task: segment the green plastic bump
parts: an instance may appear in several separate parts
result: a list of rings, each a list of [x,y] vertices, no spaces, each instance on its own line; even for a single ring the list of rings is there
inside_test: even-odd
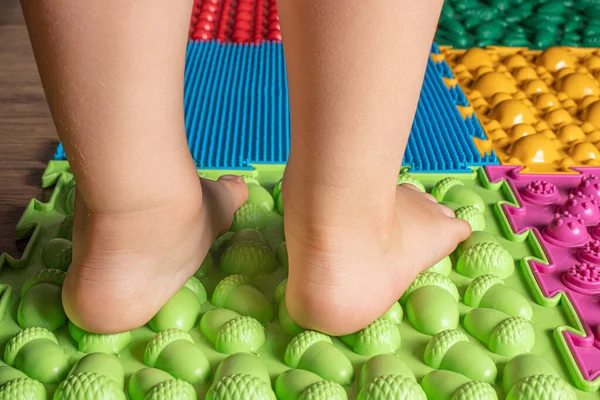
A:
[[[194,277],[201,279],[207,278],[212,272],[214,268],[214,259],[211,252],[209,251],[197,271],[195,272]]]
[[[153,388],[146,397],[145,400],[163,400],[167,399],[188,400],[197,400],[197,393],[193,386],[187,382],[179,379],[175,379],[162,382]]]
[[[22,328],[35,327],[45,328],[52,331],[66,323],[67,319],[62,303],[62,285],[64,281],[65,272],[57,269],[42,269],[28,278],[24,283],[21,289],[21,299],[17,313],[17,321]]]
[[[200,322],[200,329],[204,336],[215,345],[216,350],[225,354],[231,354],[239,352],[243,352],[256,353],[266,340],[264,329],[260,322],[253,318],[248,316],[242,316],[236,312],[231,310],[220,308],[207,311],[202,318]]]
[[[263,207],[267,211],[272,211],[275,207],[274,200],[271,194],[265,189],[257,183],[248,182],[248,199],[246,204],[249,204]]]
[[[521,317],[511,317],[500,311],[492,309],[485,309],[484,308],[471,310],[465,317],[463,323],[466,330],[473,336],[488,346],[489,350],[497,354],[510,357],[523,353],[528,352],[532,349],[535,341],[535,333],[531,322]]]
[[[231,237],[228,242],[229,245],[240,242],[253,242],[260,243],[266,246],[268,245],[268,243],[261,232],[257,230],[253,229],[244,229],[234,233]]]
[[[471,381],[466,377],[456,372],[444,370],[434,370],[425,376],[421,382],[421,385],[427,395],[429,400],[498,400],[497,394],[493,387],[487,383],[476,381]]]
[[[228,231],[222,235],[217,238],[213,243],[210,250],[211,253],[221,253],[223,249],[229,245],[229,242],[231,238],[236,233],[234,232]]]
[[[239,353],[230,356],[223,360],[216,371],[213,383],[206,396],[206,400],[250,399],[263,400],[276,400],[275,394],[271,388],[269,375],[268,371],[264,365],[256,356],[245,353]]]
[[[496,275],[505,280],[514,273],[514,262],[512,256],[490,235],[484,232],[474,232],[471,237],[459,245],[457,249],[457,258],[456,271],[463,275],[473,279],[486,274],[491,274]]]
[[[466,289],[464,299],[464,303],[469,306],[475,308],[489,308],[499,310],[510,316],[518,316],[530,320],[533,315],[533,311],[528,300],[518,292],[506,286],[502,280],[495,275],[482,275],[471,282]]]
[[[439,273],[445,276],[449,276],[452,270],[452,262],[449,256],[447,256],[426,271],[430,272],[434,272]]]
[[[426,347],[424,355],[424,362],[430,367],[436,369],[450,370],[461,374],[473,380],[485,382],[492,384],[495,382],[498,372],[496,366],[491,358],[483,351],[469,342],[468,336],[459,330],[454,329],[440,332],[429,341]]]
[[[435,197],[438,202],[441,202],[445,200],[446,193],[453,187],[458,186],[464,186],[463,182],[457,179],[458,178],[449,177],[441,180],[436,183],[432,189],[431,194]]]
[[[160,332],[172,328],[176,328],[187,332],[195,326],[201,313],[202,304],[207,301],[207,294],[201,282],[196,277],[191,277],[186,283],[159,311],[147,324],[155,332]]]
[[[290,268],[289,267],[288,255],[286,242],[282,242],[277,248],[275,253],[277,261],[286,269]]]
[[[358,383],[358,390],[360,391],[368,384],[379,378],[390,375],[395,376],[401,376],[416,381],[414,374],[400,358],[394,354],[380,354],[369,359],[361,368]]]
[[[242,275],[230,275],[219,282],[213,293],[212,300],[212,304],[216,307],[229,309],[238,312],[239,314],[249,316],[254,318],[265,325],[271,321],[274,316],[273,307],[266,297],[257,289],[249,283],[250,279]]]
[[[449,278],[439,273],[426,271],[419,274],[400,300],[402,304],[405,304],[406,313],[409,321],[414,328],[421,332],[432,336],[444,330],[457,328],[459,321],[459,314],[458,301],[459,297],[457,288]]]
[[[231,230],[235,232],[245,229],[252,229],[263,230],[268,225],[269,212],[263,206],[245,203],[235,212],[232,225]]]
[[[289,367],[307,370],[315,373],[324,379],[333,381],[341,385],[347,385],[351,383],[354,375],[352,365],[346,356],[338,349],[333,344],[331,339],[327,335],[313,331],[305,331],[294,337],[287,346],[285,353],[285,362]]]
[[[379,354],[392,353],[399,349],[401,344],[401,339],[400,332],[395,322],[380,318],[358,332],[341,338],[345,343],[351,347],[356,354],[367,356],[373,356]]]
[[[204,383],[209,379],[211,370],[208,360],[200,348],[195,345],[190,335],[182,330],[174,329],[169,329],[154,336],[152,340],[146,345],[144,356],[144,363],[150,367],[155,367],[167,372],[176,378],[184,380],[192,384]]]
[[[475,192],[471,189],[465,187],[461,181],[453,177],[449,177],[442,180],[435,185],[432,191],[432,193],[440,203],[441,202],[455,203],[465,207],[473,207],[483,214],[485,211],[485,204],[482,198]]]
[[[130,379],[128,386],[128,392],[131,400],[168,400],[172,399],[181,400],[196,400],[198,396],[193,386],[189,383],[182,380],[173,378],[170,374],[160,370],[152,368],[145,368],[135,372]]]
[[[23,372],[29,377],[45,384],[52,384],[60,382],[68,372],[69,365],[68,360],[63,351],[59,346],[56,338],[52,332],[44,328],[34,327],[24,329],[8,341],[4,354],[4,360],[9,366],[13,366]]]
[[[20,293],[22,299],[28,291],[34,286],[40,283],[48,283],[56,285],[62,287],[66,274],[66,273],[60,270],[54,269],[42,269],[30,276],[23,284],[21,288]]]
[[[131,341],[131,332],[126,332],[114,334],[97,334],[85,331],[69,321],[68,327],[70,335],[78,344],[79,351],[86,353],[95,353],[99,352],[109,354],[113,354],[118,355],[122,350],[128,346]]]
[[[21,372],[13,368],[2,366],[0,369],[0,400],[47,400],[48,396],[44,385],[36,380],[29,378]]]
[[[80,373],[71,375],[59,385],[53,397],[53,400],[68,400],[83,399],[106,400],[126,400],[125,393],[117,385],[113,380],[103,375],[89,372],[90,373]]]
[[[396,324],[401,324],[403,319],[403,310],[400,304],[396,302],[395,302],[386,313],[380,318],[383,319],[388,320],[393,322]]]
[[[279,180],[277,184],[274,185],[272,195],[273,199],[277,199],[280,195],[282,191],[282,187],[283,181],[281,180]]]
[[[334,382],[324,380],[317,375],[309,371],[296,369],[290,369],[279,375],[275,383],[275,392],[279,400],[315,400],[319,399],[336,400],[347,400],[347,396],[346,392],[342,386]]]
[[[58,230],[57,237],[71,241],[72,240],[73,222],[73,215],[71,214],[65,217],[61,223]]]
[[[387,375],[378,378],[368,383],[358,394],[357,400],[380,400],[395,399],[428,400],[420,385],[413,379],[398,375]]]
[[[398,175],[397,185],[408,184],[410,184],[418,188],[421,192],[425,193],[426,191],[425,186],[416,178],[412,175],[407,172],[403,172]]]
[[[572,400],[576,400],[577,397],[571,386],[558,377],[551,375],[545,375],[539,374],[527,378],[521,381],[514,386],[507,395],[506,400],[535,399],[549,399]]]
[[[71,241],[63,238],[55,238],[50,240],[44,245],[41,256],[44,264],[47,268],[66,271],[70,265],[72,260],[72,245]]]
[[[221,270],[228,274],[239,274],[251,277],[263,274],[268,274],[276,270],[277,264],[275,257],[269,248],[263,244],[249,241],[234,243],[225,250],[221,258],[220,266]]]
[[[283,196],[281,194],[277,199],[277,205],[276,203],[277,209],[278,213],[283,216],[284,214]]]
[[[108,377],[115,383],[118,388],[124,390],[125,386],[125,372],[120,361],[114,356],[103,353],[93,353],[85,356],[78,361],[68,375],[75,375],[83,373],[94,373]]]
[[[279,304],[285,296],[287,282],[287,278],[281,281],[276,287],[274,291],[274,296],[273,296],[275,304]]]
[[[554,376],[558,377],[558,374],[552,366],[545,360],[538,355],[530,354],[522,354],[513,358],[507,362],[503,371],[502,382],[502,386],[505,393],[507,393],[518,383],[531,376],[538,375]]]
[[[462,219],[469,223],[472,231],[483,231],[485,228],[485,218],[483,214],[480,210],[473,206],[466,206],[456,209],[455,212],[456,218]]]
[[[293,336],[297,335],[305,331],[302,327],[301,327],[293,320],[289,314],[286,302],[283,298],[278,305],[278,319],[281,326],[284,331],[289,334]]]
[[[66,195],[65,199],[64,210],[66,215],[70,215],[73,214],[74,210],[74,206],[76,190],[76,185],[75,180],[72,179],[72,180],[68,182],[66,189]]]

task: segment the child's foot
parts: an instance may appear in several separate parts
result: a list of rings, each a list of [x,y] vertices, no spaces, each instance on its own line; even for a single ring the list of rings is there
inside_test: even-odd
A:
[[[469,237],[470,231],[468,223],[455,218],[451,210],[437,203],[431,195],[423,194],[410,185],[398,186],[395,196],[395,207],[391,199],[389,210],[352,203],[357,197],[351,191],[335,193],[338,188],[319,189],[320,196],[326,192],[330,206],[314,204],[320,200],[305,200],[316,192],[291,179],[284,188],[285,220],[286,236],[290,267],[286,295],[287,306],[291,317],[301,326],[335,335],[348,334],[361,329],[385,313],[400,297],[418,273],[432,266],[453,251],[458,243]],[[313,206],[322,212],[322,221],[311,220]],[[345,220],[336,216],[339,207],[356,212],[345,211]],[[334,217],[327,219],[329,211]]]
[[[73,244],[73,262],[68,271],[63,290],[63,301],[66,313],[74,323],[84,329],[98,333],[114,333],[134,329],[148,322],[156,313],[194,273],[200,265],[216,236],[229,228],[234,213],[247,197],[246,185],[241,179],[227,178],[215,182],[198,180],[196,175],[181,183],[181,191],[163,206],[153,205],[148,209],[143,209],[143,204],[129,212],[103,214],[90,212],[81,197],[77,196],[75,206]]]

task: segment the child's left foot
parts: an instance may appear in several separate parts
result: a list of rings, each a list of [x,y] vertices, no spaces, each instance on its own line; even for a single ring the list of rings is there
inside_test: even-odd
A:
[[[467,238],[470,232],[469,225],[464,221],[456,218],[450,209],[437,203],[431,195],[421,193],[410,185],[398,186],[395,195],[395,204],[391,204],[391,210],[379,209],[369,204],[365,207],[364,196],[354,187],[336,194],[335,187],[327,191],[311,186],[310,182],[300,185],[293,178],[286,182],[284,193],[286,238],[289,255],[289,275],[286,293],[286,301],[290,315],[300,326],[338,336],[358,331],[380,317],[397,301],[419,272],[430,267],[454,250],[457,244]],[[311,207],[321,210],[321,220],[315,220],[315,211]],[[365,186],[363,194],[371,189]],[[338,212],[343,207],[346,211]]]

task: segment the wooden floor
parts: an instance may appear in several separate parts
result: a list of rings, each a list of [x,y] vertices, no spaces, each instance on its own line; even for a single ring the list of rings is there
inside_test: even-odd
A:
[[[14,256],[20,255],[25,243],[16,243],[14,239],[14,228],[29,200],[34,197],[44,199],[44,194],[40,186],[42,172],[50,159],[58,142],[42,89],[20,8],[18,0],[0,0],[0,253],[7,252]]]

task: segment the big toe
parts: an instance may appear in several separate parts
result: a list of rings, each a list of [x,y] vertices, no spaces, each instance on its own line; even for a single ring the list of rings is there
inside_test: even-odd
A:
[[[467,222],[462,219],[454,217],[452,210],[448,209],[452,215],[444,213],[447,215],[444,219],[444,231],[452,247],[459,243],[465,240],[470,236],[471,232],[471,227],[468,222]]]
[[[203,196],[210,217],[213,222],[213,227],[217,232],[222,233],[228,230],[232,223],[234,213],[248,200],[248,189],[246,184],[242,177],[231,175],[226,175],[221,177],[216,181],[206,180],[202,180]]]

